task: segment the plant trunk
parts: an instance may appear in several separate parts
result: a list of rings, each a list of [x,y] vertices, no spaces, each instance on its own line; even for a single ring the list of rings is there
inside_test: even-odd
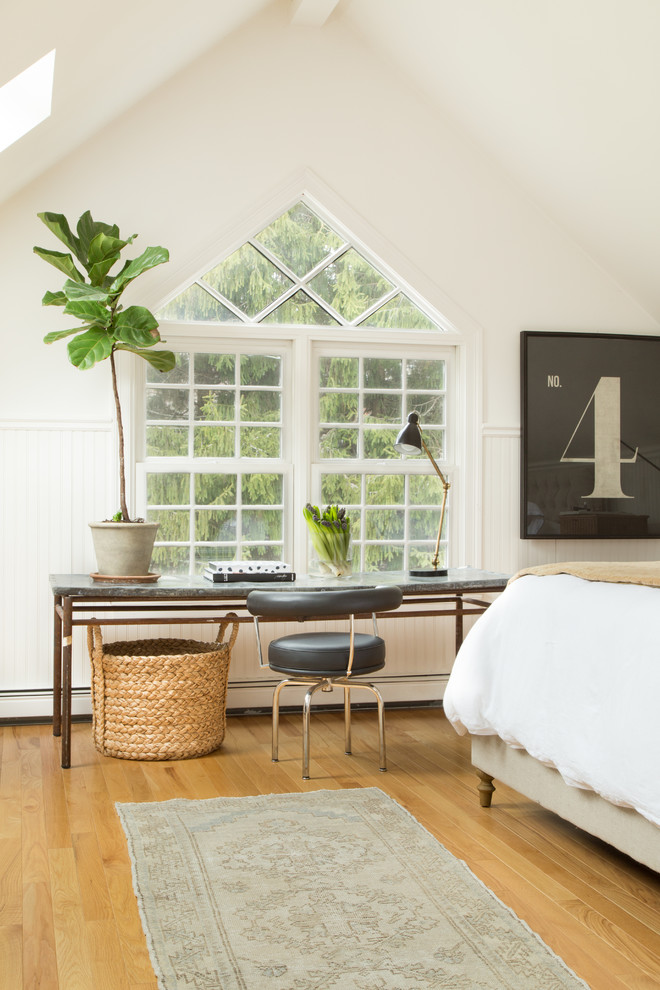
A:
[[[117,380],[114,352],[114,349],[110,355],[110,360],[112,375],[112,380],[118,435],[119,463],[119,484],[120,506],[123,521],[127,522],[131,521],[127,507],[126,496],[125,471],[124,442],[123,426]]]

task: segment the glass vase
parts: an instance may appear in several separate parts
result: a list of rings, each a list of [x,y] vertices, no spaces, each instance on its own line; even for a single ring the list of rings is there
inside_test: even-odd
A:
[[[335,577],[339,578],[352,576],[353,543],[350,539],[347,548],[341,553],[325,556],[320,554],[310,541],[309,546],[309,575],[316,576]]]

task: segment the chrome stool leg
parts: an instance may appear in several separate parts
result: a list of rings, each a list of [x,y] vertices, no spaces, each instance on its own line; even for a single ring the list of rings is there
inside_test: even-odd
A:
[[[322,688],[324,682],[318,682],[311,686],[307,692],[304,700],[303,713],[303,772],[302,776],[304,780],[310,779],[309,771],[310,753],[310,717],[311,703],[313,695],[319,688]]]
[[[385,733],[384,720],[384,701],[380,692],[372,683],[363,683],[358,685],[367,689],[373,693],[377,699],[378,713],[379,749],[379,768],[381,772],[387,771],[386,758]]]
[[[291,682],[283,679],[277,686],[274,692],[272,710],[272,762],[278,762],[278,746],[279,724],[279,697],[282,689]]]
[[[345,755],[351,755],[352,751],[351,738],[351,725],[350,688],[344,685],[344,711],[345,733]]]

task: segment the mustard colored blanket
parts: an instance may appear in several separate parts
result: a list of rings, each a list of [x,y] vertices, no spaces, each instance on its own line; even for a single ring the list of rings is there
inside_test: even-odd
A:
[[[578,561],[531,566],[520,570],[509,579],[509,584],[521,577],[528,575],[545,576],[561,574],[568,574],[589,581],[644,585],[652,587],[660,587],[660,561],[607,562],[593,561],[582,562]]]

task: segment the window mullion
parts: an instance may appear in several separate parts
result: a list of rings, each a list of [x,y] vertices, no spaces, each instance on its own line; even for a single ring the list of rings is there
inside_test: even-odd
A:
[[[258,324],[300,290],[300,285],[294,285],[261,311],[254,317],[254,322]]]
[[[306,294],[342,326],[348,326],[346,319],[314,290],[308,283],[302,288]]]
[[[203,281],[203,279],[198,279],[195,284],[211,295],[219,302],[233,313],[238,318],[241,323],[249,322],[249,317],[227,298],[209,284]]]
[[[395,285],[393,289],[386,293],[370,306],[362,312],[353,320],[347,323],[348,326],[359,326],[374,313],[398,295],[399,295],[401,290]]]

